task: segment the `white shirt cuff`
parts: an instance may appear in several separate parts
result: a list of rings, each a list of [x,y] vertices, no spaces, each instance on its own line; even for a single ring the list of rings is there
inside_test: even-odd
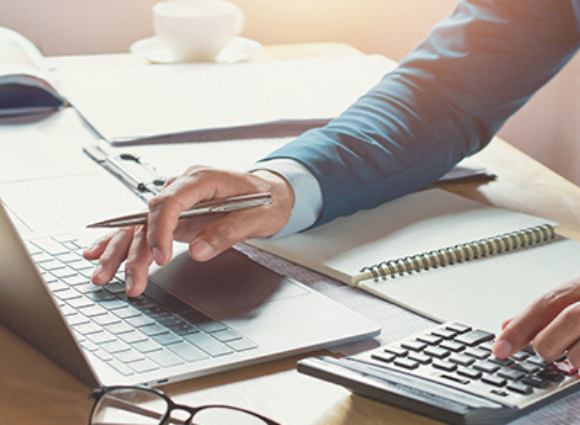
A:
[[[312,226],[318,218],[322,209],[323,203],[323,198],[320,185],[315,177],[307,168],[297,161],[290,159],[272,159],[255,164],[249,171],[265,170],[277,173],[287,180],[293,189],[295,197],[295,200],[289,221],[282,230],[272,237],[277,238],[292,233],[298,232]]]

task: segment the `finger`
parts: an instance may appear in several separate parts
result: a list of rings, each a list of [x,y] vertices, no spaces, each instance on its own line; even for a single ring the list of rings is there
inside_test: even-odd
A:
[[[189,251],[191,257],[197,261],[206,261],[212,258],[236,244],[250,237],[258,237],[262,236],[264,225],[267,229],[267,214],[247,210],[227,214],[210,224],[206,226],[190,244]]]
[[[554,361],[570,347],[574,345],[580,337],[580,303],[577,302],[568,306],[541,331],[538,334],[533,341],[533,345],[536,352],[543,358],[548,361]]]
[[[513,319],[514,318],[509,318],[511,319],[508,319],[503,322],[502,321],[501,329],[504,330],[509,324]]]
[[[570,362],[577,368],[579,368],[580,366],[580,341],[576,341],[568,350],[567,357]]]
[[[127,260],[125,266],[125,276],[126,292],[128,296],[135,297],[143,293],[146,288],[149,268],[153,261],[153,257],[148,245],[146,235],[146,230],[141,226],[135,230],[132,242],[127,256]]]
[[[575,301],[577,289],[577,283],[571,283],[555,289],[549,292],[535,301],[525,310],[510,321],[502,332],[493,347],[493,353],[500,358],[506,358],[526,347],[542,329],[548,325],[566,306]]]
[[[93,273],[92,280],[95,285],[103,285],[109,282],[114,276],[119,267],[126,257],[130,246],[133,235],[133,228],[123,228],[113,234],[105,249],[100,256],[98,264]]]
[[[114,231],[98,239],[89,247],[83,251],[83,258],[90,260],[95,260],[99,258],[103,253],[114,234]]]

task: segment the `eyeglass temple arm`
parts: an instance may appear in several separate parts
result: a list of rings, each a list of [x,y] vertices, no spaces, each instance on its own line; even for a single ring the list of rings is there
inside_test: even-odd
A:
[[[109,397],[109,406],[144,416],[154,419],[160,419],[164,416],[160,414],[151,410],[146,409],[135,404],[130,402],[127,402],[118,398]],[[175,418],[170,418],[169,424],[185,424],[187,421]],[[105,424],[101,424],[100,422],[95,422],[91,425],[118,425],[108,422]],[[139,425],[138,423],[133,425]],[[120,425],[125,425],[123,424],[117,424]]]

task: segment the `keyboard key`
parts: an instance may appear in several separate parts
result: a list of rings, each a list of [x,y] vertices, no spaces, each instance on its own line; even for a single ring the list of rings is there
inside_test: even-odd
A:
[[[102,326],[105,326],[117,323],[120,323],[121,320],[116,316],[110,313],[106,313],[105,315],[101,315],[93,317],[93,321],[98,324]]]
[[[227,342],[226,344],[233,349],[238,352],[246,351],[248,350],[257,348],[257,344],[247,338],[242,338],[240,339],[232,340]]]
[[[61,279],[63,278],[77,275],[77,272],[71,268],[67,266],[66,267],[53,270],[52,269],[50,273],[54,276]]]
[[[147,326],[155,324],[154,320],[144,315],[143,315],[132,317],[125,319],[127,323],[136,328],[144,326]]]
[[[118,340],[110,342],[101,344],[100,347],[101,348],[106,351],[110,353],[117,353],[130,350],[130,346],[124,342],[119,340]]]
[[[116,298],[114,295],[101,289],[100,291],[92,291],[87,293],[86,296],[96,302],[115,300]]]
[[[227,325],[226,325],[221,322],[217,321],[213,321],[213,322],[202,323],[198,324],[198,328],[199,328],[205,332],[208,333],[218,332],[223,331],[228,329]]]
[[[114,359],[110,361],[107,364],[114,368],[115,370],[123,375],[128,376],[133,375],[134,373],[129,367],[118,360]]]
[[[193,344],[207,353],[212,356],[219,356],[229,354],[233,352],[230,348],[211,337],[210,336],[200,332],[195,334],[188,335],[184,337],[187,341]]]
[[[544,380],[548,380],[552,382],[560,382],[565,379],[566,375],[562,372],[558,370],[554,369],[547,369],[549,370],[544,370],[538,373],[538,377]]]
[[[541,357],[537,355],[530,355],[526,360],[526,361],[537,365],[541,367],[542,368],[544,368],[550,365],[552,363],[545,360]]]
[[[148,357],[158,364],[163,367],[175,366],[176,365],[183,364],[184,362],[181,358],[167,349],[163,349],[155,352],[148,353]]]
[[[450,380],[454,382],[459,383],[463,385],[466,385],[470,383],[470,381],[459,376],[452,374],[443,374],[439,376],[445,379]]]
[[[130,306],[126,306],[126,307],[118,309],[113,310],[112,313],[123,319],[127,319],[133,317],[140,316],[141,314],[138,310]]]
[[[107,325],[106,328],[108,331],[116,335],[132,331],[135,329],[126,323],[121,321],[119,322]]]
[[[142,354],[135,350],[131,349],[130,350],[118,352],[119,353],[115,353],[115,357],[119,360],[124,363],[129,363],[144,359],[145,358]]]
[[[168,333],[168,329],[156,323],[154,323],[148,326],[144,326],[139,329],[142,333],[148,336],[160,335],[161,334]]]
[[[85,323],[74,326],[73,330],[83,335],[87,335],[92,333],[96,333],[102,331],[102,327],[92,322],[88,322],[90,323]]]
[[[31,240],[32,244],[38,247],[44,251],[54,256],[60,254],[65,254],[69,252],[69,250],[61,244],[51,238],[39,238]]]
[[[54,296],[61,300],[65,301],[70,300],[74,298],[79,298],[83,295],[71,288],[68,288],[68,289],[60,291],[54,293]]]
[[[133,331],[125,333],[119,334],[118,336],[124,341],[129,344],[132,344],[141,341],[147,340],[149,338],[147,337],[141,333],[135,330],[133,330]]]
[[[94,303],[94,302],[88,298],[83,296],[79,296],[81,297],[69,299],[67,300],[67,304],[73,308],[78,309],[89,307],[95,304]]]
[[[108,310],[114,310],[126,307],[127,303],[124,301],[117,299],[111,299],[113,300],[101,301],[100,300],[99,305],[104,308]]]
[[[89,307],[79,309],[79,311],[83,314],[88,317],[94,317],[100,315],[107,314],[107,310],[104,309],[98,305],[94,305]]]
[[[70,286],[74,286],[86,283],[89,283],[85,277],[78,275],[74,275],[76,276],[71,276],[63,278],[62,281],[65,283]]]
[[[506,359],[500,359],[496,357],[493,355],[491,355],[487,360],[497,364],[505,367],[510,366],[514,364],[514,361],[508,358]]]
[[[95,356],[96,356],[103,361],[107,362],[113,360],[113,357],[108,353],[102,350],[97,350],[99,351],[94,352]]]
[[[456,337],[454,340],[465,345],[474,346],[483,342],[491,340],[495,338],[494,334],[485,331],[479,330],[474,330],[467,332]]]
[[[224,330],[217,332],[212,333],[212,336],[221,342],[228,342],[240,339],[243,337],[241,334],[229,328]]]
[[[493,340],[489,340],[478,345],[478,348],[491,352],[494,342]]]
[[[159,350],[163,348],[161,345],[154,341],[150,340],[145,340],[147,341],[143,341],[132,344],[132,347],[138,351],[142,353],[148,353],[150,352]]]
[[[183,336],[194,333],[199,332],[199,330],[189,323],[183,322],[181,324],[171,325],[173,326],[168,326],[169,329],[178,335]]]
[[[180,342],[184,341],[183,340],[182,338],[176,335],[169,332],[153,336],[152,337],[153,340],[164,346]]]
[[[512,359],[516,361],[521,361],[527,359],[530,355],[530,354],[524,351],[521,351],[511,356],[511,360]]]
[[[198,361],[209,357],[207,354],[191,344],[184,342],[180,342],[182,343],[173,344],[167,347],[171,351],[176,354],[183,359],[188,362]]]
[[[150,360],[146,358],[144,359],[129,363],[128,366],[136,372],[139,373],[143,373],[153,371],[159,369],[159,368],[155,363]]]
[[[67,323],[71,326],[77,326],[77,325],[89,323],[90,321],[89,319],[80,314],[76,314],[72,315],[65,316]]]
[[[521,382],[511,382],[507,387],[508,389],[513,391],[524,395],[528,395],[532,393],[533,391],[532,387]]]
[[[101,331],[103,332],[91,333],[86,335],[88,339],[90,339],[93,343],[98,344],[102,344],[108,342],[116,341],[117,340],[116,336],[106,331]]]

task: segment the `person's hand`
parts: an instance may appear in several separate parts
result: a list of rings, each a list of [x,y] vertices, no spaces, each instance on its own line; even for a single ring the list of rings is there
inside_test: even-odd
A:
[[[94,284],[103,285],[110,281],[125,260],[126,291],[129,296],[137,296],[145,290],[149,268],[154,261],[159,265],[165,265],[171,260],[173,239],[189,243],[189,254],[195,261],[207,261],[235,244],[248,238],[261,238],[273,235],[281,230],[289,219],[294,202],[294,192],[286,180],[273,172],[263,171],[244,173],[194,166],[178,177],[169,180],[159,194],[149,202],[149,216],[148,225],[123,228],[97,241],[83,253],[86,259],[99,261],[92,278]],[[270,192],[272,196],[272,204],[239,211],[178,221],[179,214],[202,201],[255,193]]]
[[[554,361],[563,353],[567,351],[568,360],[576,367],[580,367],[580,278],[567,284],[550,291],[538,299],[521,313],[503,324],[503,330],[494,345],[493,352],[498,358],[506,358],[531,344],[537,353],[544,359],[548,361]]]

